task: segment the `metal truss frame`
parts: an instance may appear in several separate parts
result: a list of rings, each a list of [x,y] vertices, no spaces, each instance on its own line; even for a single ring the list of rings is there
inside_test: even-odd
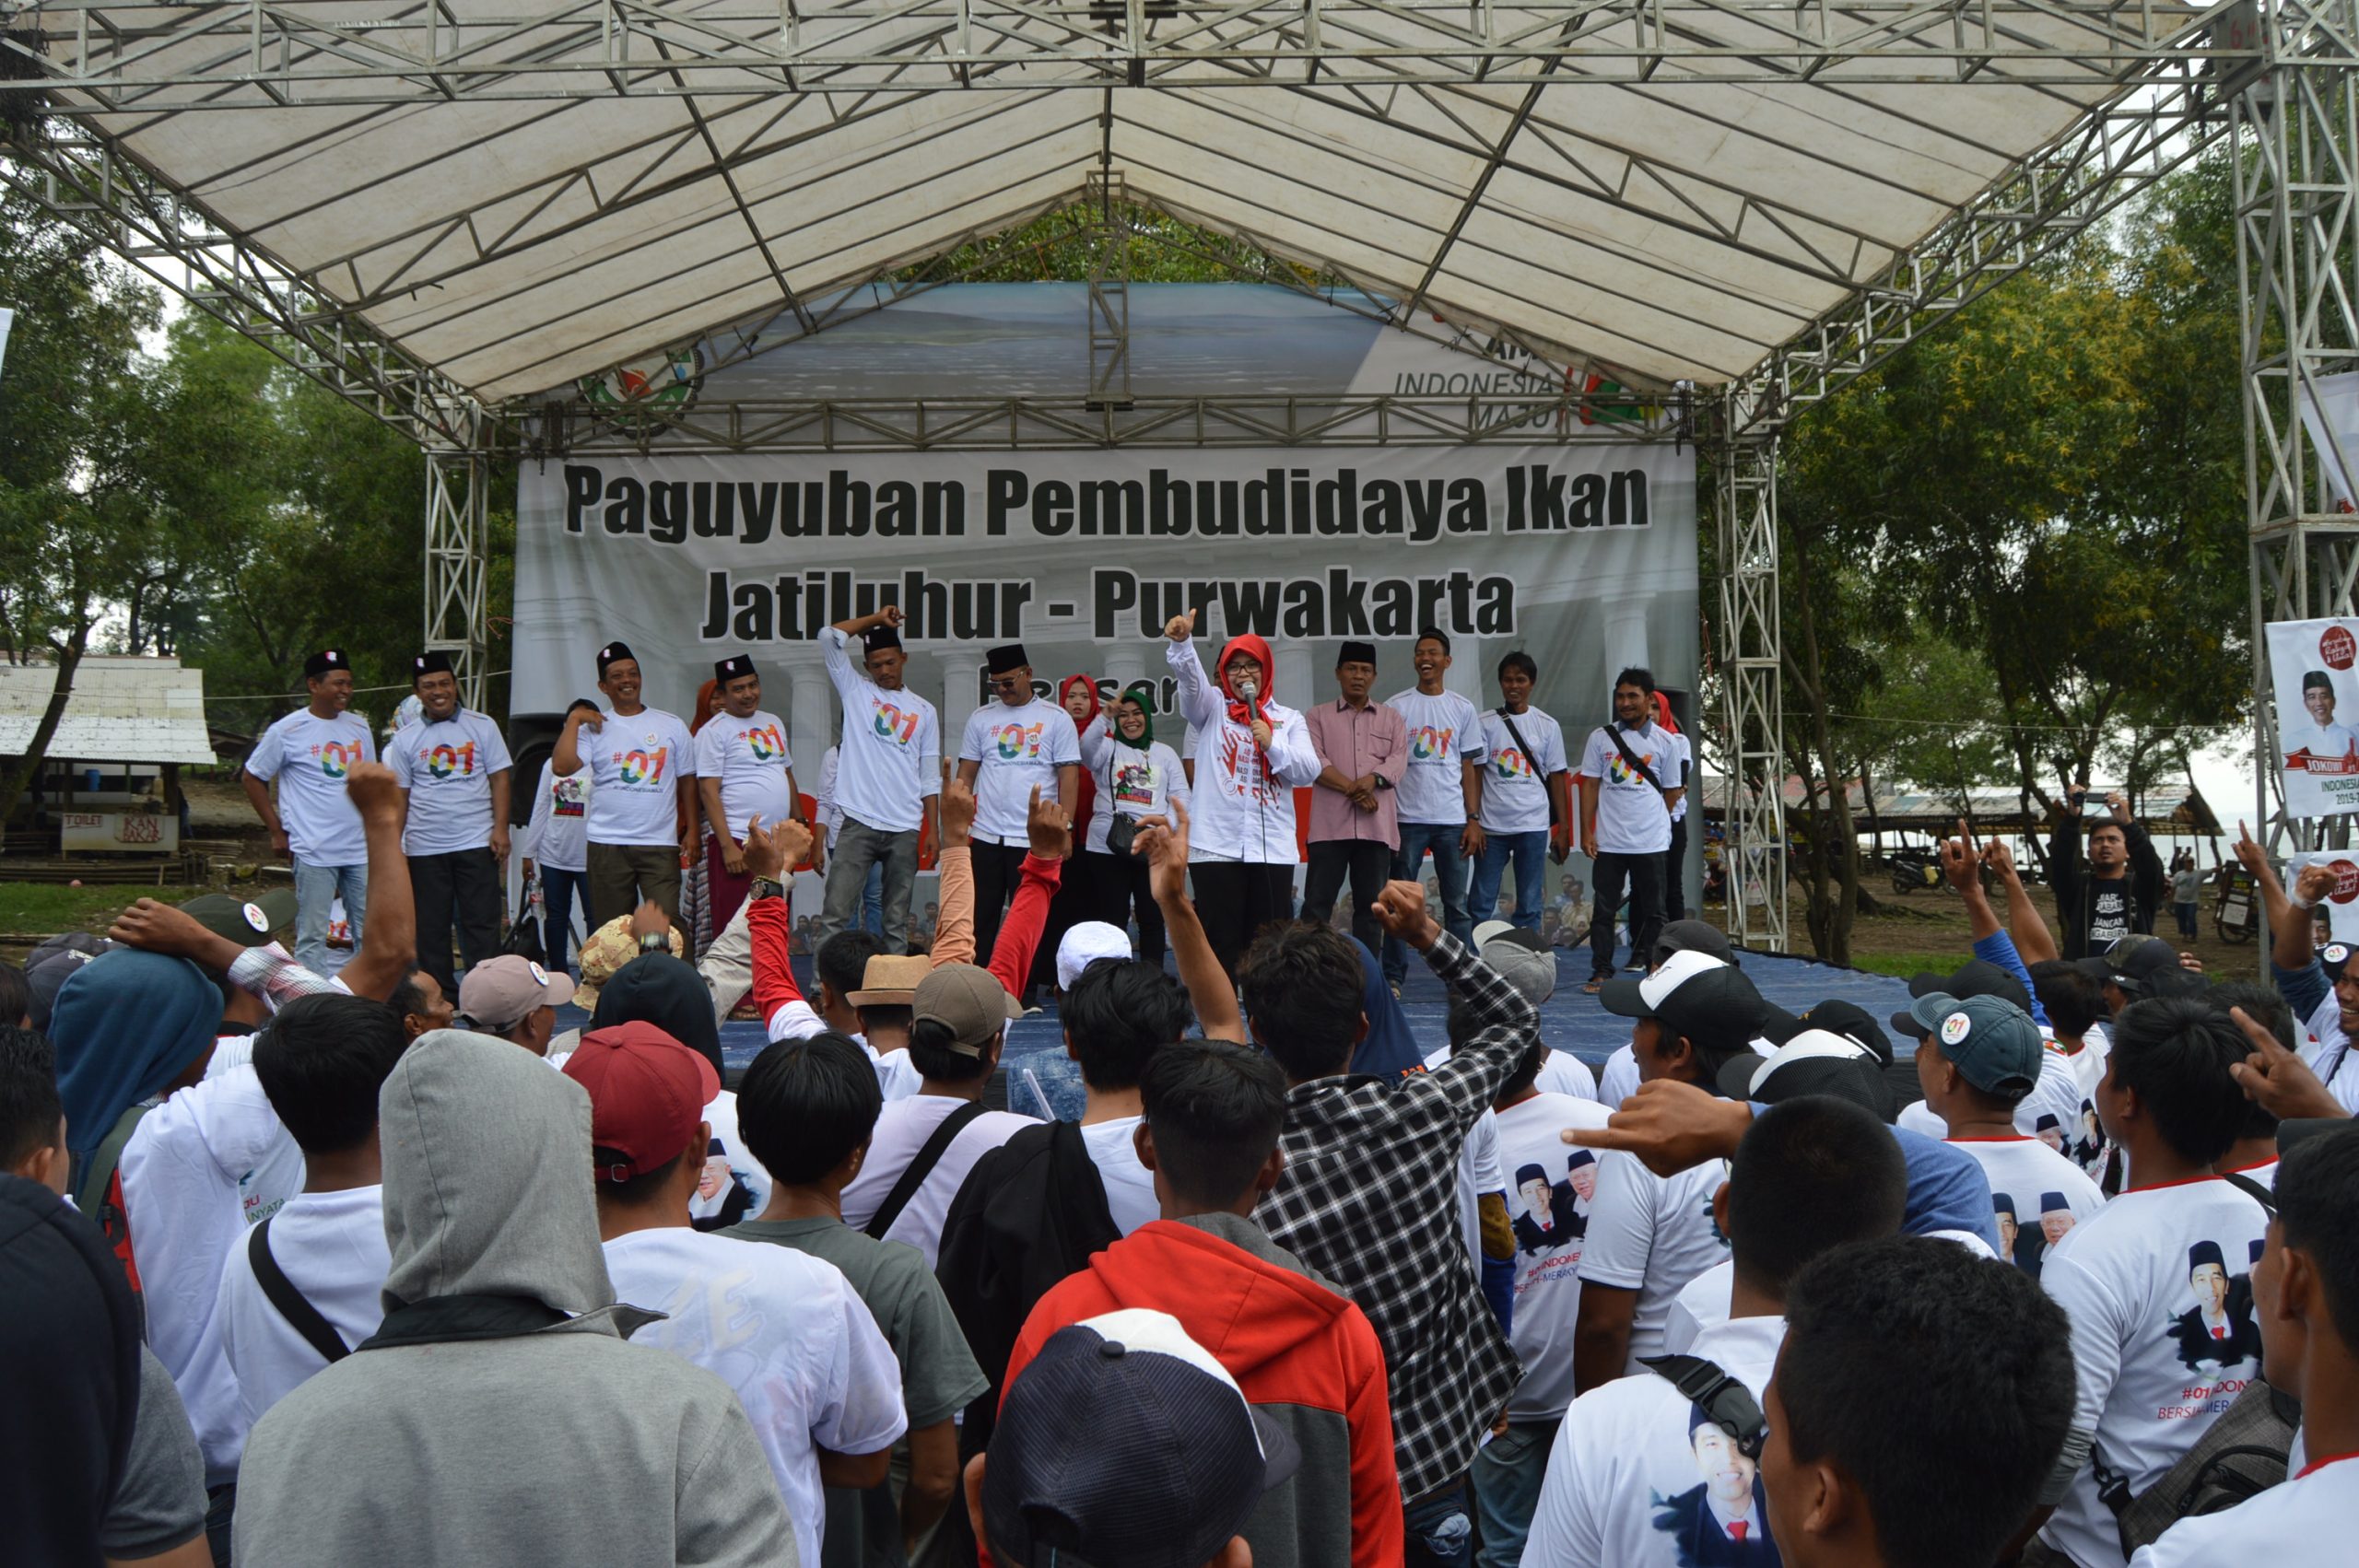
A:
[[[2359,518],[2332,477],[2354,471],[2330,422],[2303,417],[2320,377],[2359,368],[2359,73],[2351,60],[2354,8],[2349,0],[2319,6],[2273,0],[2260,15],[2268,71],[2232,105],[2247,156],[2237,161],[2235,177],[2250,572],[2256,811],[2271,843],[2303,850],[2348,840],[2349,824],[2291,817],[2283,803],[2266,634],[2268,622],[2359,614]]]
[[[820,9],[796,0],[717,0],[693,6],[656,0],[519,0],[497,12],[429,0],[394,0],[364,18],[275,0],[5,0],[0,28],[39,29],[42,45],[0,40],[13,68],[98,111],[639,96],[899,93],[1005,88],[1291,85],[1380,88],[1444,83],[1485,84],[1567,72],[1616,82],[1872,83],[1989,80],[2083,87],[2117,81],[2125,64],[2196,53],[2228,60],[2236,51],[2155,34],[2176,16],[2147,0],[1980,0],[1967,6],[1911,0],[1812,0],[1771,6],[1728,0],[1567,0],[1511,6],[1470,0],[839,0]]]
[[[464,703],[481,711],[487,700],[488,603],[487,590],[490,456],[478,446],[426,451],[424,649],[451,653]]]
[[[1711,445],[1719,572],[1719,613],[1717,657],[1723,755],[1722,862],[1727,873],[1726,928],[1735,943],[1779,953],[1789,950],[1789,857],[1784,791],[1787,768],[1782,732],[1782,655],[1777,493],[1778,437],[1745,405],[1746,391],[1733,387],[1721,395]]]

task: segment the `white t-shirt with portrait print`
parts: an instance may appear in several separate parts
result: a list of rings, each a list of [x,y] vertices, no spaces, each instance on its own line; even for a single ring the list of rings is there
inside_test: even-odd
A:
[[[1023,845],[1027,841],[1030,793],[1037,786],[1044,801],[1058,798],[1058,768],[1069,765],[1078,767],[1081,758],[1078,734],[1070,714],[1057,705],[1037,698],[1015,708],[995,700],[977,709],[966,722],[959,751],[959,761],[976,763],[976,814],[971,837],[976,844]]]
[[[2006,1258],[2037,1279],[2046,1256],[2077,1225],[2093,1218],[2105,1206],[2105,1196],[2076,1163],[2041,1141],[2020,1134],[2004,1138],[1953,1138],[1945,1141],[1971,1154],[1981,1167],[1996,1201],[2004,1200],[2016,1234],[2010,1239],[2005,1223],[2000,1225],[2001,1244],[2012,1241]]]
[[[1598,848],[1605,853],[1632,854],[1660,853],[1671,848],[1671,817],[1656,785],[1625,761],[1607,728],[1591,731],[1577,775],[1600,780],[1595,830]],[[1677,788],[1675,736],[1650,723],[1641,729],[1617,731],[1633,755],[1653,772],[1664,790]]]
[[[840,815],[886,833],[916,832],[923,823],[923,800],[941,794],[939,718],[933,704],[908,689],[886,691],[856,667],[849,636],[831,625],[819,634],[827,672],[843,707],[840,752],[832,801]]]
[[[632,1332],[631,1344],[669,1352],[716,1375],[736,1392],[769,1461],[804,1564],[820,1563],[826,1510],[817,1449],[860,1457],[889,1448],[908,1430],[898,1361],[866,1305],[834,1264],[792,1247],[754,1244],[675,1226],[630,1232],[603,1244],[616,1300],[666,1316]]]
[[[680,838],[678,780],[694,775],[693,740],[685,723],[674,714],[650,708],[628,717],[603,710],[597,731],[589,730],[587,720],[577,732],[577,749],[594,783],[587,815],[587,842],[595,845],[654,848],[677,846]]]
[[[544,762],[525,837],[519,847],[521,854],[549,869],[582,874],[586,870],[588,802],[595,786],[587,768],[563,777],[557,776],[552,763]]]
[[[1688,1281],[1731,1255],[1713,1213],[1712,1199],[1728,1175],[1727,1161],[1713,1160],[1667,1178],[1656,1176],[1625,1151],[1608,1151],[1599,1155],[1596,1196],[1590,1213],[1579,1274],[1584,1281],[1637,1292],[1625,1370],[1642,1373],[1641,1359],[1661,1354],[1671,1303]]]
[[[1514,732],[1509,732],[1508,720],[1498,709],[1485,709],[1479,721],[1486,753],[1480,823],[1487,833],[1526,833],[1549,827],[1549,778],[1569,767],[1560,724],[1537,708],[1529,708],[1513,717]],[[1531,746],[1529,757],[1515,738],[1518,733]]]
[[[2133,1496],[2142,1492],[2192,1447],[2209,1425],[2260,1371],[2260,1341],[2248,1276],[2269,1218],[2257,1201],[2227,1181],[2210,1176],[2121,1193],[2070,1233],[2044,1261],[2039,1284],[2068,1314],[2076,1385],[2072,1428],[2095,1434],[2090,1457],[2040,1537],[2083,1568],[2122,1568],[2116,1517],[2100,1497],[2097,1468],[2121,1478]]]
[[[2031,1092],[2015,1107],[2013,1117],[2018,1130],[2063,1154],[2070,1153],[2083,1126],[2083,1098],[2071,1059],[2054,1051],[2044,1051],[2039,1077]],[[1948,1139],[1947,1127],[1927,1103],[1919,1099],[1903,1107],[1895,1117],[1897,1126],[1940,1141]],[[2054,1120],[2044,1126],[2043,1117]]]
[[[1667,1379],[1643,1369],[1579,1396],[1567,1409],[1551,1451],[1522,1559],[1523,1568],[1696,1568],[1701,1563],[1740,1568],[1774,1568],[1780,1559],[1769,1536],[1765,1492],[1756,1462],[1743,1457],[1732,1441]],[[1786,1330],[1783,1317],[1747,1316],[1719,1323],[1699,1332],[1689,1352],[1715,1363],[1761,1399]]]
[[[724,711],[710,720],[694,736],[695,771],[699,778],[717,778],[729,835],[742,843],[752,817],[757,814],[766,825],[773,825],[794,813],[795,802],[789,784],[792,762],[785,739],[785,720],[767,710],[760,709],[742,720]]]
[[[1603,1127],[1610,1114],[1593,1100],[1542,1092],[1496,1112],[1499,1163],[1506,1176],[1508,1211],[1515,1242],[1511,1341],[1525,1373],[1508,1408],[1509,1421],[1539,1422],[1555,1419],[1574,1397],[1573,1354],[1580,1287],[1579,1272],[1589,1220],[1594,1210],[1595,1156],[1562,1142],[1563,1129]]]
[[[1472,700],[1456,691],[1428,696],[1411,687],[1386,699],[1386,705],[1401,714],[1408,735],[1407,765],[1396,790],[1399,822],[1430,825],[1463,824],[1467,819],[1462,766],[1486,760],[1483,722]]]
[[[1085,847],[1090,852],[1105,853],[1113,816],[1118,813],[1135,819],[1152,815],[1168,816],[1171,801],[1178,800],[1183,807],[1191,803],[1191,789],[1180,757],[1168,744],[1156,740],[1142,749],[1121,742],[1110,734],[1107,719],[1102,714],[1082,731],[1079,740],[1083,767],[1097,785]]]
[[[327,718],[317,717],[306,707],[274,721],[252,748],[244,771],[265,783],[277,781],[277,809],[294,858],[315,866],[342,866],[366,863],[365,836],[360,818],[346,791],[346,779],[353,762],[377,760],[376,743],[366,720],[350,710]]]

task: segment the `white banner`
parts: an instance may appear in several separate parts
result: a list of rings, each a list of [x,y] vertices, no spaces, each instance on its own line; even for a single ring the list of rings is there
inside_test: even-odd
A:
[[[2317,377],[2303,385],[2299,399],[2300,415],[2326,480],[2341,511],[2353,510],[2354,487],[2349,464],[2359,458],[2359,372],[2341,372]]]
[[[13,310],[0,306],[0,369],[5,369],[6,352],[13,321]]]
[[[1412,685],[1409,648],[1422,627],[1438,626],[1454,641],[1450,687],[1494,701],[1493,665],[1511,648],[1530,651],[1543,672],[1536,701],[1577,733],[1605,717],[1611,677],[1623,663],[1649,662],[1661,685],[1693,688],[1697,638],[1695,457],[1669,443],[1520,447],[1038,451],[859,456],[583,456],[524,464],[519,496],[513,712],[555,712],[593,689],[593,650],[615,638],[632,646],[647,676],[646,701],[685,715],[715,658],[750,650],[770,683],[764,702],[791,718],[791,743],[807,788],[833,727],[816,635],[823,626],[898,603],[909,615],[910,685],[941,704],[947,742],[986,695],[980,668],[986,647],[1023,641],[1044,695],[1065,674],[1166,681],[1159,638],[1166,618],[1196,606],[1204,648],[1248,630],[1270,639],[1278,655],[1274,697],[1299,707],[1331,696],[1337,644],[1349,638],[1379,644],[1381,696]]]
[[[2288,813],[2301,818],[2337,814],[2359,809],[2359,618],[2272,623],[2266,627],[2277,724],[2279,763]]]
[[[2329,915],[2329,930],[2335,941],[2359,943],[2359,850],[2326,850],[2296,853],[2289,857],[2282,880],[2290,892],[2301,869],[2313,864],[2325,864],[2336,873],[2336,883],[2320,903]]]

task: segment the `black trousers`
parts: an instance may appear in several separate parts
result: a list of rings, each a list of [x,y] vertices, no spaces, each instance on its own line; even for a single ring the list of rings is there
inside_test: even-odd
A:
[[[1088,896],[1086,919],[1097,919],[1124,930],[1134,911],[1139,929],[1138,957],[1160,965],[1167,953],[1167,932],[1162,914],[1151,892],[1149,861],[1139,856],[1085,851],[1072,865],[1077,866]]]
[[[501,890],[498,861],[487,848],[407,858],[414,898],[418,967],[434,977],[447,997],[455,1001],[457,990],[452,958],[454,916],[459,945],[467,966],[497,954],[500,947]]]
[[[1683,817],[1672,824],[1670,848],[1665,856],[1663,911],[1665,922],[1688,919],[1688,912],[1684,903],[1684,869],[1687,862],[1687,822]]]
[[[1632,855],[1602,850],[1593,860],[1595,897],[1590,942],[1593,976],[1614,973],[1615,915],[1625,897],[1625,884],[1630,906],[1631,965],[1642,965],[1650,954],[1662,922],[1662,880],[1666,856],[1661,852]]]
[[[975,923],[975,964],[988,968],[1006,907],[1021,884],[1022,864],[1028,851],[1028,844],[996,845],[976,842],[971,845],[971,860],[976,895]]]
[[[1215,955],[1234,981],[1240,959],[1255,934],[1266,924],[1288,920],[1293,918],[1292,867],[1281,863],[1199,861],[1190,864],[1194,906]]]
[[[1334,904],[1348,874],[1352,901],[1352,934],[1374,954],[1380,954],[1382,931],[1373,914],[1374,902],[1389,879],[1394,850],[1381,841],[1355,839],[1315,840],[1310,843],[1301,918],[1321,924],[1330,922]]]

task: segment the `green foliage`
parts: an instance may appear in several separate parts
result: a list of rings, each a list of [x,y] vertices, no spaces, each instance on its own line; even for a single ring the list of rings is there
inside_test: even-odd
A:
[[[904,280],[935,278],[974,282],[1075,281],[1088,279],[1097,268],[1109,227],[1123,235],[1129,280],[1133,283],[1185,283],[1261,281],[1319,286],[1336,282],[1315,270],[1273,257],[1250,242],[1221,235],[1135,204],[1115,203],[1108,224],[1096,205],[1078,204],[1054,210],[1013,229],[969,243],[942,256],[904,270]]]

